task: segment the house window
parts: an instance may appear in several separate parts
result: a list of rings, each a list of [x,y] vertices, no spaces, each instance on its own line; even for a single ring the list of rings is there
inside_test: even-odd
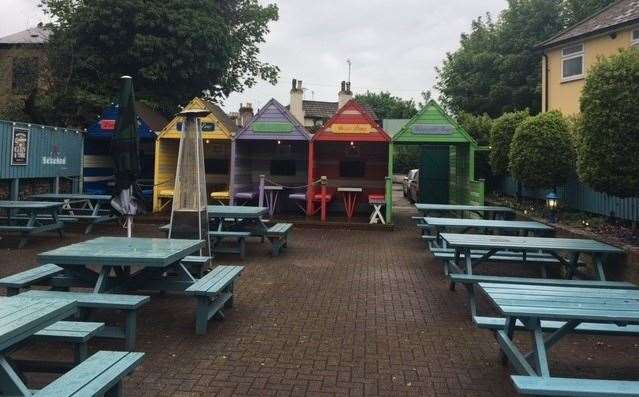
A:
[[[584,48],[583,44],[579,44],[562,48],[562,81],[569,81],[584,78]]]
[[[14,93],[19,94],[27,94],[36,88],[39,76],[39,59],[34,57],[19,57],[13,59],[12,72],[13,76],[12,87]]]
[[[632,31],[632,36],[631,38],[633,47],[634,46],[639,46],[639,29]]]

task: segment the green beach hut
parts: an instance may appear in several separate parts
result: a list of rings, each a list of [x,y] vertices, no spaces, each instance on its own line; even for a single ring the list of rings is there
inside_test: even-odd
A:
[[[484,182],[475,180],[474,159],[475,152],[478,148],[478,144],[468,133],[432,99],[411,119],[407,122],[393,135],[389,152],[389,175],[393,176],[393,166],[394,146],[399,145],[419,145],[419,202],[425,203],[448,204],[462,204],[483,205],[484,199]],[[387,197],[387,222],[392,223],[392,197]]]

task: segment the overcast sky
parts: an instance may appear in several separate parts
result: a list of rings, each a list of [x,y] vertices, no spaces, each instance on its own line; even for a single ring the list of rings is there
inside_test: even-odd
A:
[[[445,53],[458,47],[460,33],[469,31],[472,19],[489,12],[496,16],[506,5],[506,0],[445,0],[284,0],[276,1],[280,9],[280,19],[271,25],[271,33],[262,48],[261,59],[281,67],[279,83],[275,86],[263,83],[242,93],[233,94],[226,100],[224,108],[228,111],[237,110],[240,103],[250,102],[257,108],[274,97],[285,105],[289,103],[289,92],[292,78],[301,79],[306,90],[305,99],[336,101],[340,81],[347,79],[348,67],[345,59],[352,59],[352,89],[356,93],[385,90],[397,96],[419,100],[421,91],[432,88],[435,82],[434,66],[440,65]],[[0,0],[0,37],[32,26],[45,19],[37,6],[39,0]]]

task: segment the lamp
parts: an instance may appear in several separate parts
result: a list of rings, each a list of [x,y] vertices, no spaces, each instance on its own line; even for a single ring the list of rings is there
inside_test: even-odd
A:
[[[557,220],[556,213],[558,205],[558,201],[559,197],[553,192],[551,192],[547,194],[545,198],[546,202],[546,206],[548,210],[548,222],[551,223],[556,223]]]

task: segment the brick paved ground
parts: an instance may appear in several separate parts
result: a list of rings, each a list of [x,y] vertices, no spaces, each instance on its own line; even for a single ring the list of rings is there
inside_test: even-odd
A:
[[[394,232],[311,229],[294,229],[287,253],[277,258],[270,258],[267,244],[251,243],[244,273],[237,285],[235,305],[224,321],[211,321],[207,336],[194,335],[194,300],[179,296],[152,296],[152,302],[140,312],[138,349],[147,353],[145,362],[125,383],[125,394],[133,396],[285,395],[494,396],[515,395],[508,378],[510,370],[499,363],[497,346],[489,331],[475,329],[470,320],[463,290],[449,292],[439,264],[426,253],[410,218],[413,213],[406,203],[399,203],[397,210],[397,228]],[[552,369],[557,375],[636,379],[639,372],[639,340],[635,338],[603,338],[571,336],[551,352]],[[22,251],[14,250],[16,239],[0,240],[0,276],[34,266],[37,252],[85,239],[75,228],[62,240],[52,236],[38,237]],[[25,356],[70,356],[63,347],[36,345]],[[160,237],[155,225],[137,225],[135,235]],[[92,345],[92,350],[121,348],[120,343],[99,341]],[[96,227],[98,234],[121,235],[123,231],[114,226]],[[217,259],[218,264],[237,264],[234,256]],[[45,376],[30,376],[35,385],[50,380]],[[524,269],[513,267],[512,274],[527,274]]]

